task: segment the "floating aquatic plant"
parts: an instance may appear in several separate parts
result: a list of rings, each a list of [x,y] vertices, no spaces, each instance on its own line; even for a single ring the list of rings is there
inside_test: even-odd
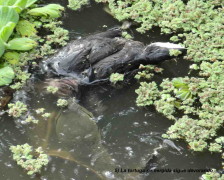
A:
[[[25,120],[20,123],[25,124],[27,124],[31,123],[38,124],[39,120],[37,120],[32,116],[29,115]]]
[[[154,75],[153,71],[154,72],[156,73],[160,73],[164,70],[161,68],[159,68],[153,65],[142,65],[142,63],[139,67],[139,72],[135,75],[135,79],[139,80],[144,79],[142,80],[147,80],[151,79]]]
[[[44,108],[40,108],[36,110],[36,113],[41,115],[42,117],[47,118],[51,116],[51,113],[49,113],[45,112],[45,109]]]
[[[48,92],[54,94],[59,90],[58,87],[50,86],[48,86],[47,89]]]
[[[14,117],[17,118],[19,117],[26,112],[27,112],[27,105],[26,105],[23,103],[19,101],[15,102],[17,103],[12,103],[8,104],[9,109],[8,112],[9,115]]]
[[[16,83],[10,87],[16,89],[21,88],[25,82],[24,73],[22,78],[17,72],[21,66],[25,65],[25,60],[30,60],[44,56],[55,52],[50,45],[59,43],[61,45],[65,45],[65,42],[68,38],[68,32],[58,27],[57,25],[53,25],[59,29],[54,29],[48,28],[53,31],[54,36],[50,37],[53,39],[48,41],[48,44],[42,43],[47,41],[37,36],[37,28],[39,28],[45,24],[51,24],[53,20],[51,19],[60,17],[63,7],[59,5],[55,4],[50,4],[46,6],[39,8],[30,8],[28,16],[27,11],[22,11],[32,6],[37,0],[0,0],[0,12],[1,16],[0,27],[0,58],[6,51],[10,50],[23,51],[28,51],[35,48],[39,42],[43,44],[41,51],[35,49],[30,53],[26,53],[31,55],[24,57],[20,52],[20,58],[18,63],[18,55],[10,53],[11,54],[4,55],[4,59],[10,63],[10,64],[17,65],[15,70],[16,74],[16,79],[20,81]],[[47,16],[48,19],[40,18],[42,19],[35,19],[35,16]],[[29,76],[27,73],[26,77],[29,78]],[[5,71],[5,69],[0,69],[0,70]],[[53,42],[55,38],[57,41]],[[1,85],[7,85],[6,83]],[[29,15],[32,14],[32,16]]]
[[[178,98],[184,101],[184,100],[188,99],[192,99],[192,94],[189,88],[187,83],[182,80],[184,79],[180,78],[175,78],[172,80],[173,86],[176,88],[173,90],[177,98]]]
[[[33,16],[43,16],[53,18],[59,18],[61,15],[61,11],[65,10],[63,9],[65,8],[60,5],[56,4],[50,4],[43,7],[35,8],[34,8],[28,11],[27,13]]]
[[[51,113],[45,113],[41,115],[43,116],[41,117],[48,118],[51,116]]]
[[[115,84],[120,81],[123,81],[124,79],[124,74],[116,73],[112,73],[110,77],[110,83],[111,81],[114,85]]]
[[[29,144],[25,144],[23,145],[11,146],[10,149],[13,154],[13,158],[17,163],[19,165],[26,170],[28,175],[32,175],[38,173],[40,173],[42,167],[46,166],[48,163],[49,162],[48,155],[44,153],[41,147],[35,149],[31,146]]]
[[[0,22],[0,58],[3,55],[6,49],[6,44],[9,38],[13,32],[14,29],[19,19],[19,16],[15,9],[14,9],[11,7],[4,6],[0,6],[1,21]]]
[[[141,82],[140,87],[140,88],[136,90],[136,92],[138,95],[137,99],[136,101],[138,106],[145,106],[152,105],[157,98],[158,98],[159,92],[158,87],[157,89],[157,85],[155,82],[147,83],[145,82]]]
[[[65,99],[58,99],[57,104],[58,107],[64,107],[68,106],[68,101]]]
[[[10,64],[15,65],[19,63],[20,58],[20,54],[18,52],[14,51],[9,51],[5,53],[3,57],[5,61],[9,62]],[[13,76],[12,80],[14,78]]]
[[[12,50],[27,51],[32,49],[37,46],[37,43],[33,40],[29,38],[16,38],[8,42],[6,46],[8,48],[6,49]]]
[[[212,172],[208,172],[202,175],[201,180],[223,180],[224,179],[224,175],[222,174],[221,176],[221,174],[216,171],[218,170],[212,169]]]
[[[73,10],[77,10],[81,8],[82,6],[87,5],[88,5],[90,1],[88,0],[68,0],[69,4],[68,7],[72,9]]]
[[[183,53],[179,50],[171,49],[169,52],[170,56],[178,56]]]
[[[37,32],[37,30],[35,24],[34,24],[27,20],[20,20],[17,25],[16,28],[17,33],[22,37],[31,37],[36,36]]]
[[[9,85],[11,83],[15,76],[15,74],[12,68],[8,66],[1,68],[0,71],[0,86],[7,85]]]
[[[37,0],[0,0],[0,6],[6,6],[14,8],[19,14],[22,10],[23,10],[33,5]]]
[[[44,113],[45,109],[44,108],[40,108],[36,110],[37,115],[38,114],[40,114]]]
[[[175,87],[172,79],[165,79],[157,88],[156,84],[150,86],[143,82],[137,91],[138,96],[136,105],[143,106],[154,104],[157,110],[170,119],[175,120],[174,125],[169,128],[165,137],[175,139],[184,139],[189,143],[192,150],[201,151],[207,148],[212,151],[216,151],[220,149],[220,144],[217,143],[207,146],[207,141],[217,136],[216,132],[223,126],[224,118],[223,105],[224,99],[223,88],[224,84],[223,77],[224,68],[223,59],[224,55],[223,51],[224,37],[223,19],[224,13],[223,4],[223,0],[196,0],[190,0],[186,1],[178,0],[155,0],[151,1],[145,0],[128,1],[116,0],[94,0],[97,2],[107,3],[109,8],[106,11],[120,21],[128,20],[132,20],[140,26],[136,29],[141,33],[146,33],[154,27],[160,27],[162,33],[169,34],[174,34],[169,40],[176,42],[182,42],[187,49],[187,55],[183,58],[196,62],[189,68],[199,71],[199,77],[192,77],[178,78],[178,81],[183,81],[182,87]],[[202,177],[207,180],[214,179],[223,179],[220,174],[216,172],[208,173]],[[177,111],[182,112],[184,115],[180,118],[175,115]],[[171,51],[171,55],[176,55],[179,53]],[[147,77],[147,72],[141,75]],[[193,115],[194,119],[189,117]],[[151,77],[150,72],[148,76]],[[141,77],[139,74],[137,78]]]
[[[216,61],[222,59],[223,55],[221,51],[221,44],[223,44],[223,35],[222,22],[223,10],[221,1],[197,1],[191,0],[184,4],[181,0],[173,1],[161,1],[163,0],[149,1],[142,0],[134,1],[117,1],[109,0],[107,1],[97,0],[97,2],[105,2],[109,3],[110,13],[119,20],[132,19],[138,23],[140,27],[137,30],[142,33],[149,30],[154,26],[160,26],[163,33],[171,33],[175,32],[180,33],[170,38],[172,41],[179,42],[183,40],[186,47],[188,47],[188,51],[185,58],[196,62],[203,61],[201,65],[195,64],[190,67],[194,70],[199,70],[200,77],[168,79],[164,80],[158,89],[156,83],[141,83],[140,88],[136,91],[138,95],[137,102],[139,106],[155,105],[156,109],[170,119],[175,119],[176,123],[168,130],[166,137],[184,139],[191,143],[191,149],[196,150],[203,150],[206,146],[206,140],[216,136],[216,131],[220,128],[223,121],[223,111],[221,110],[223,106],[223,90],[222,92],[223,80],[222,73],[224,69],[222,61]],[[178,110],[182,111],[185,115],[196,115],[200,118],[194,120],[187,116],[181,118],[177,118],[174,113]],[[136,75],[137,78],[146,77],[151,78],[151,71],[142,71]],[[180,52],[173,51],[171,55],[176,55]],[[190,127],[192,128],[186,129],[184,127]],[[200,130],[193,131],[195,128]],[[211,61],[210,63],[204,61]],[[199,103],[194,103],[198,101]]]

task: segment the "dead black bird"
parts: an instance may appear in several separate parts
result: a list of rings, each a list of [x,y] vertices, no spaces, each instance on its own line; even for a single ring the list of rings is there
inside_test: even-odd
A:
[[[90,84],[94,82],[98,82],[103,81],[108,79],[111,74],[116,72],[121,73],[127,73],[137,68],[141,64],[157,64],[162,62],[173,58],[169,53],[171,49],[175,49],[184,52],[185,48],[179,45],[170,43],[163,43],[159,42],[150,44],[146,46],[142,43],[138,41],[129,40],[121,37],[122,35],[122,30],[119,28],[114,28],[104,32],[100,33],[83,38],[78,40],[74,40],[61,50],[55,55],[51,57],[43,63],[42,68],[45,73],[46,71],[48,75],[70,77],[77,79],[81,83],[86,84]]]

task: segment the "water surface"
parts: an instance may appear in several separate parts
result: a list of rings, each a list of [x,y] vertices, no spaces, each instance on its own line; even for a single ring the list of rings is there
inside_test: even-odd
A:
[[[193,153],[187,147],[186,143],[179,141],[174,141],[176,148],[171,147],[165,143],[161,136],[173,122],[156,112],[154,108],[138,108],[135,103],[136,97],[135,90],[140,85],[134,81],[119,89],[104,85],[92,87],[86,87],[83,91],[80,103],[94,114],[102,139],[101,144],[119,168],[144,168],[147,161],[156,150],[158,154],[157,158],[153,160],[153,165],[158,168],[183,169],[189,169],[220,168],[220,158],[218,154],[202,153]],[[80,158],[75,153],[73,141],[69,144],[63,143],[57,138],[56,131],[56,120],[52,119],[50,123],[46,120],[40,118],[41,123],[38,127],[21,125],[10,117],[6,115],[0,117],[0,163],[0,180],[17,180],[40,179],[52,180],[99,179],[93,172],[81,164],[75,162],[65,154],[61,157],[51,157],[49,165],[43,169],[42,174],[31,178],[13,161],[9,148],[12,145],[28,143],[34,147],[43,146],[47,149],[57,152],[67,152],[75,158]],[[107,25],[108,28],[120,25],[120,23],[108,14],[104,12],[102,5],[92,3],[91,7],[86,8],[79,12],[74,12],[70,10],[66,9],[64,20],[64,27],[69,30],[71,39],[101,31],[106,30],[103,26]],[[56,113],[60,110],[56,106],[56,98],[37,92],[28,92],[26,101],[30,109],[45,108],[47,112]],[[172,61],[166,62],[161,65],[165,70],[162,75],[156,75],[154,79],[159,83],[164,78],[172,77],[187,76],[189,63],[181,58],[176,61]],[[152,173],[143,175],[141,179],[150,180],[174,180],[172,179],[181,180],[198,179],[201,173]],[[155,29],[144,36],[131,29],[135,39],[147,44],[158,41],[163,42],[169,41],[169,37],[160,35],[159,29]],[[57,2],[66,6],[66,1],[58,0]],[[46,133],[50,127],[52,131],[48,137]],[[88,164],[87,160],[81,163]],[[56,2],[52,0],[48,2]],[[85,151],[83,146],[83,152]]]

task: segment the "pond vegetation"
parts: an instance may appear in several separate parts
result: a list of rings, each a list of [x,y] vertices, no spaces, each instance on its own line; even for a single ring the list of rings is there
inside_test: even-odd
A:
[[[186,2],[179,0],[152,0],[154,1],[142,0],[135,1],[95,0],[99,2],[107,3],[111,14],[120,21],[128,20],[132,20],[138,24],[137,32],[144,33],[156,26],[160,27],[162,33],[169,34],[174,34],[169,40],[181,43],[187,48],[187,54],[184,58],[195,63],[191,65],[191,69],[197,72],[199,76],[182,77],[171,79],[164,79],[162,83],[158,86],[155,82],[142,82],[140,88],[135,92],[138,94],[137,105],[142,106],[154,105],[157,111],[163,114],[169,119],[174,120],[174,123],[163,136],[164,138],[177,139],[185,139],[189,144],[189,148],[195,151],[203,151],[207,149],[213,152],[222,152],[224,145],[223,143],[217,143],[216,139],[218,130],[223,128],[224,118],[224,93],[223,89],[224,85],[224,75],[223,77],[224,67],[223,59],[224,53],[223,49],[224,39],[224,23],[223,19],[224,13],[224,5],[222,0],[211,0],[207,1],[201,0],[190,0]],[[144,70],[135,76],[139,80],[142,76],[147,79],[151,79],[152,73]],[[170,54],[175,56],[180,55],[178,51],[172,50]],[[223,136],[219,136],[218,139],[223,138]],[[183,114],[180,118],[180,113]]]

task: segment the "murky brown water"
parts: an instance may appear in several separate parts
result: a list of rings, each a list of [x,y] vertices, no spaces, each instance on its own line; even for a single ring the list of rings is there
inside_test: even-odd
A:
[[[138,108],[135,103],[136,98],[135,89],[139,86],[135,81],[118,90],[109,86],[101,85],[97,87],[88,87],[83,91],[83,95],[80,103],[94,114],[102,139],[101,143],[110,157],[109,159],[115,162],[118,168],[143,168],[146,161],[150,159],[150,156],[157,148],[162,147],[158,152],[158,156],[153,162],[157,168],[183,169],[198,168],[202,169],[207,168],[220,168],[219,155],[207,153],[193,153],[187,149],[187,145],[183,142],[174,142],[177,148],[167,145],[161,137],[161,136],[172,123],[152,108]],[[28,143],[36,147],[43,146],[53,154],[57,153],[59,157],[52,156],[49,165],[43,169],[42,174],[32,179],[61,180],[67,180],[100,179],[91,169],[87,169],[83,164],[90,164],[87,159],[79,163],[80,155],[76,154],[76,148],[72,138],[72,130],[70,127],[71,136],[66,137],[70,143],[58,140],[56,129],[57,122],[54,118],[50,124],[47,120],[40,119],[41,123],[37,127],[21,125],[5,115],[0,118],[0,180],[27,180],[31,178],[13,161],[9,148],[12,145]],[[121,24],[103,11],[103,5],[92,4],[92,8],[86,8],[80,12],[75,12],[67,10],[64,19],[64,27],[70,30],[71,39],[88,34],[104,30],[103,25],[107,25],[109,28]],[[58,112],[59,110],[56,106],[56,99],[50,96],[46,96],[40,93],[29,92],[27,102],[30,109],[45,108],[47,112]],[[181,59],[176,62],[174,61],[166,62],[161,65],[165,70],[163,74],[153,78],[158,82],[167,77],[175,77],[187,75],[189,63]],[[150,173],[142,176],[142,179],[149,180],[182,180],[197,179],[202,173]],[[168,41],[170,37],[160,36],[158,28],[146,35],[137,34],[133,29],[135,39],[147,43],[159,41]],[[64,123],[69,129],[71,121],[65,121]],[[59,4],[66,5],[66,1],[58,0]],[[48,129],[52,129],[51,134],[47,135],[46,133]],[[81,151],[85,152],[85,146],[79,147]],[[99,169],[103,169],[102,165]],[[55,3],[55,0],[50,1]]]

